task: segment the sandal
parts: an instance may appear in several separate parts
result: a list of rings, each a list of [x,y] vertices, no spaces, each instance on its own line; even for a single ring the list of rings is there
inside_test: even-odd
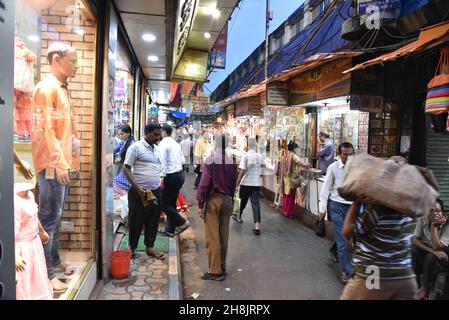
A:
[[[147,249],[146,251],[147,255],[156,259],[161,260],[165,260],[166,257],[165,256],[163,253],[151,250],[151,251]]]
[[[232,215],[232,219],[239,223],[243,223],[243,220],[236,215]]]

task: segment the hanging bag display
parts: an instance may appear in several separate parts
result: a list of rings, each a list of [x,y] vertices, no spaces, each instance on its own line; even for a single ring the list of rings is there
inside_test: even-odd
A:
[[[426,113],[430,113],[436,115],[448,112],[449,110],[449,47],[441,49],[440,59],[438,64],[434,78],[428,83],[428,91],[426,101],[425,109]]]

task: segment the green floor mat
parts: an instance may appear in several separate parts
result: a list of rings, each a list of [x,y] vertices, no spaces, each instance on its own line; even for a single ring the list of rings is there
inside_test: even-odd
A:
[[[154,246],[155,251],[160,251],[166,253],[168,253],[169,247],[169,238],[166,236],[157,235]],[[122,239],[120,243],[118,251],[119,250],[127,250],[129,245],[129,236],[127,233]],[[141,234],[136,251],[145,251],[146,247],[144,243],[144,236],[145,235]]]

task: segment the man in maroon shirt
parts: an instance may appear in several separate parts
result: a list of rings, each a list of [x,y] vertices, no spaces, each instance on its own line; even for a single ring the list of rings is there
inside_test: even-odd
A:
[[[226,275],[226,260],[228,244],[229,226],[230,219],[233,207],[233,197],[236,189],[237,173],[237,168],[232,159],[225,154],[225,150],[228,144],[229,138],[225,135],[218,134],[214,137],[215,145],[215,150],[205,161],[197,195],[199,216],[205,221],[205,238],[208,257],[209,270],[201,278],[205,280],[214,280],[221,281],[225,279]]]

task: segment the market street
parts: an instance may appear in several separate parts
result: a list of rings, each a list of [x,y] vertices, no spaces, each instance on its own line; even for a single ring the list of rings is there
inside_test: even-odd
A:
[[[252,215],[250,202],[247,206],[243,218],[243,224],[239,224],[231,219],[230,224],[229,245],[227,263],[227,277],[225,281],[205,281],[200,279],[201,274],[207,270],[207,257],[205,249],[204,232],[204,225],[197,213],[196,198],[196,192],[193,188],[194,176],[190,173],[187,177],[183,190],[186,194],[188,202],[193,204],[189,208],[188,218],[191,224],[190,228],[181,235],[181,247],[182,273],[184,284],[184,299],[191,299],[194,293],[200,294],[197,299],[229,299],[246,300],[261,299],[313,300],[338,299],[344,286],[338,282],[339,269],[338,265],[332,262],[328,254],[329,242],[315,236],[312,230],[300,224],[298,219],[287,219],[270,207],[266,201],[261,200],[262,218],[261,235],[257,236],[252,233]]]

